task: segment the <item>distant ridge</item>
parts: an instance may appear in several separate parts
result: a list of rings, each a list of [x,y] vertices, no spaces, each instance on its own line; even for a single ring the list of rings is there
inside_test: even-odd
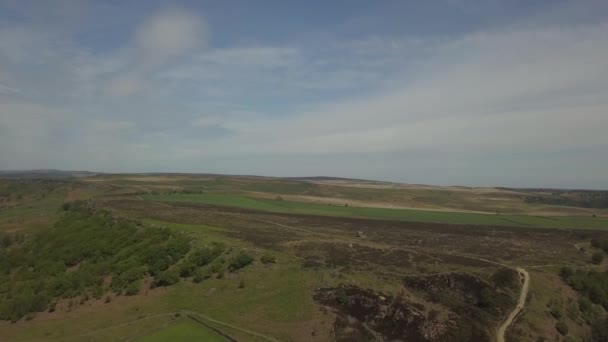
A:
[[[279,177],[279,178],[288,180],[307,181],[332,181],[353,182],[351,181],[379,184],[397,184],[404,185],[408,183],[402,183],[390,181],[378,180],[369,179],[353,178],[338,177],[330,176],[304,176],[302,177]]]
[[[41,169],[39,170],[0,170],[0,179],[51,179],[58,180],[74,178],[80,178],[92,176],[99,174],[99,173],[87,171],[69,171],[50,169]]]

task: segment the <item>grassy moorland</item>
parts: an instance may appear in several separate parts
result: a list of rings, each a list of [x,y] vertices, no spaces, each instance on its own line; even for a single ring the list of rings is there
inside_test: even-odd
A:
[[[0,334],[9,341],[223,340],[215,329],[243,341],[290,341],[407,340],[495,341],[496,328],[513,309],[521,287],[514,267],[525,267],[531,275],[531,288],[524,312],[507,331],[507,340],[527,341],[573,339],[593,341],[604,330],[608,297],[593,284],[605,284],[605,271],[608,267],[608,237],[604,217],[570,216],[571,208],[554,217],[508,214],[490,214],[367,207],[348,199],[390,204],[392,199],[415,196],[406,189],[361,188],[365,186],[386,186],[373,183],[310,184],[305,181],[238,177],[156,176],[128,175],[48,182],[39,180],[0,181]],[[422,201],[452,205],[457,200],[447,193],[457,190],[473,198],[471,190],[443,189]],[[592,228],[597,230],[533,229],[529,227],[562,228]],[[559,276],[563,266],[573,269],[570,277]],[[468,202],[467,208],[484,198],[482,194]],[[416,188],[416,196],[435,192]],[[312,194],[316,202],[304,202]]]
[[[342,205],[346,203],[355,207],[367,207],[456,211],[545,216],[599,216],[608,217],[608,209],[603,204],[602,198],[608,195],[602,191],[580,191],[529,189],[512,189],[487,187],[431,186],[356,180],[307,178],[299,179],[213,175],[102,175],[83,179],[89,184],[103,184],[141,193],[226,193],[273,199],[280,196],[289,201]]]
[[[510,226],[556,228],[577,229],[608,229],[608,219],[604,218],[576,216],[555,216],[549,217],[521,215],[464,213],[460,212],[413,210],[405,209],[372,208],[347,206],[327,205],[312,203],[294,202],[274,199],[263,199],[227,194],[174,194],[170,195],[142,195],[144,199],[150,201],[188,203],[196,203],[212,205],[237,207],[247,209],[284,213],[366,218],[409,221],[483,225],[492,226]]]

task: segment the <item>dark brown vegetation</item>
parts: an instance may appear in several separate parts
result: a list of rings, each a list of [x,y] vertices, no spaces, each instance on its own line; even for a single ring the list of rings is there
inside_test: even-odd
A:
[[[422,276],[411,276],[405,277],[404,282],[407,288],[422,294],[426,300],[440,305],[448,309],[455,324],[457,333],[453,337],[458,340],[467,341],[486,341],[491,340],[493,330],[487,328],[497,325],[502,319],[515,305],[515,297],[509,288],[514,286],[511,279],[506,287],[500,287],[493,283],[471,274],[463,273],[445,273],[441,274]]]
[[[407,288],[416,292],[422,292],[426,300],[434,305],[432,309],[418,302],[414,302],[401,295],[393,296],[369,289],[365,290],[354,286],[346,286],[331,288],[320,288],[315,291],[314,298],[319,303],[331,308],[335,313],[334,332],[337,341],[377,340],[380,336],[383,340],[398,341],[492,341],[492,327],[499,321],[503,312],[509,310],[514,303],[513,299],[490,283],[471,275],[454,273],[450,274],[419,277],[407,277],[404,281]]]
[[[205,205],[180,204],[162,205],[134,200],[118,200],[103,204],[122,211],[131,216],[191,224],[203,224],[227,228],[229,236],[249,241],[263,248],[280,248],[285,242],[302,240],[309,241],[313,235],[316,239],[340,239],[345,243],[352,240],[354,244],[375,243],[420,252],[444,262],[452,262],[477,267],[496,266],[480,260],[466,257],[473,256],[499,262],[513,262],[523,265],[549,264],[561,259],[568,264],[586,263],[584,256],[573,247],[573,243],[608,237],[608,232],[587,230],[549,230],[540,228],[500,227],[412,222],[346,218],[261,212],[236,208]],[[366,239],[355,239],[358,231],[365,231]]]
[[[317,302],[326,306],[335,311],[337,316],[333,325],[336,341],[350,341],[377,340],[376,335],[385,340],[424,341],[444,339],[453,325],[449,321],[426,317],[423,306],[419,304],[408,302],[402,298],[395,298],[388,295],[352,286],[334,288],[320,288],[315,291],[314,298]]]

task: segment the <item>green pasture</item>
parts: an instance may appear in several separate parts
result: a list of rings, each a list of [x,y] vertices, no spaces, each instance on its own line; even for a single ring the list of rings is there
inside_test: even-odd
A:
[[[496,226],[534,227],[572,229],[608,229],[608,219],[579,216],[537,216],[494,214],[486,214],[419,210],[375,208],[329,205],[268,199],[259,199],[236,195],[222,194],[177,194],[173,195],[143,195],[144,199],[150,201],[206,204],[211,205],[226,206],[273,212],[348,217],[396,220],[422,222],[432,222],[454,224],[466,224]]]
[[[228,341],[225,338],[201,324],[189,320],[186,320],[173,324],[166,328],[155,332],[137,340],[140,342],[156,342],[173,341],[177,342],[182,341],[197,341],[220,342]]]

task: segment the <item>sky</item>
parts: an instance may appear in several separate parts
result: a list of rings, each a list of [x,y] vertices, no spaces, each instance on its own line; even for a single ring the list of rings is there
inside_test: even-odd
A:
[[[608,189],[608,1],[460,0],[414,1],[231,1],[86,1],[0,0],[0,169],[55,169],[109,172],[177,172],[251,174],[273,176],[332,176],[442,185],[581,188]]]

